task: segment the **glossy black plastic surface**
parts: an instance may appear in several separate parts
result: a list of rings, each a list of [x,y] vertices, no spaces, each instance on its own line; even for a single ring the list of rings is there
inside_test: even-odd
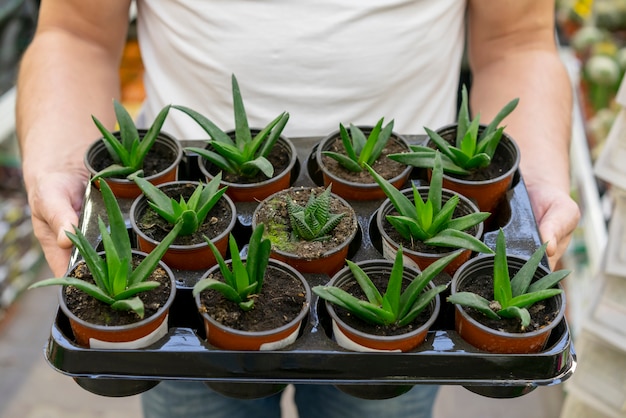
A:
[[[323,305],[314,297],[307,323],[296,342],[284,350],[255,352],[219,350],[209,345],[204,338],[204,329],[191,296],[191,287],[203,272],[175,270],[178,293],[170,314],[170,333],[156,344],[142,350],[107,350],[82,348],[74,343],[67,318],[58,310],[45,351],[48,362],[60,372],[89,382],[85,389],[112,397],[126,395],[94,387],[95,381],[109,382],[121,379],[147,381],[176,379],[231,383],[327,383],[352,388],[359,385],[453,384],[465,386],[485,396],[512,397],[527,393],[537,386],[561,383],[574,372],[576,361],[570,333],[565,320],[557,327],[544,351],[533,355],[485,353],[462,341],[455,331],[453,307],[445,302],[439,317],[424,343],[413,352],[365,353],[350,352],[338,346],[330,337],[329,319]],[[495,247],[496,229],[504,228],[508,240],[507,247],[516,255],[529,256],[540,242],[525,186],[518,174],[507,198],[493,218],[484,239],[488,246]],[[372,227],[375,212],[382,200],[368,202],[350,202],[358,213],[360,233],[350,252],[352,261],[381,258],[379,238]],[[295,185],[320,184],[319,174],[310,155],[319,138],[302,138],[294,141],[298,146],[299,157]],[[98,191],[91,187],[87,189],[81,227],[95,246],[98,242],[97,217],[103,210]],[[248,238],[254,203],[237,204],[238,218],[237,235],[244,242]],[[198,179],[198,173],[194,172],[194,157],[190,155],[180,168],[179,178]],[[311,286],[327,283],[329,276],[305,274]],[[423,183],[423,175],[416,169],[412,181]],[[122,210],[128,210],[132,201],[121,200]],[[409,137],[414,142],[424,141],[422,136]],[[203,144],[199,141],[188,141],[184,146]],[[389,392],[401,391],[401,385]]]

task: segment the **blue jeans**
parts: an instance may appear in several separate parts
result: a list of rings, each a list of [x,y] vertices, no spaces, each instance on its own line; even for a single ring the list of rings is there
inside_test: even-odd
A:
[[[145,418],[175,418],[179,417],[242,418],[259,417],[268,418],[281,416],[280,403],[281,393],[261,399],[243,400],[227,397],[213,391],[201,382],[164,381],[142,395],[142,405]],[[295,387],[295,403],[297,407],[299,418],[366,418],[370,417],[401,418],[431,418],[438,386],[426,385],[416,385],[405,394],[385,400],[364,400],[344,393],[329,385],[297,385]]]

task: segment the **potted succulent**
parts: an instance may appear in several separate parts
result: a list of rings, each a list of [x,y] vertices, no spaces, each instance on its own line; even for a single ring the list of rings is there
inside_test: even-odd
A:
[[[276,193],[260,202],[252,216],[252,224],[253,228],[260,224],[266,224],[266,234],[272,245],[272,257],[288,263],[302,273],[319,273],[332,275],[342,268],[349,253],[350,246],[358,232],[358,222],[355,211],[345,200],[331,192],[331,186],[325,188],[319,187],[293,187]]]
[[[127,179],[127,176],[140,171],[146,179],[155,185],[176,180],[178,173],[178,167],[183,155],[183,148],[177,140],[161,130],[170,109],[170,105],[163,107],[148,130],[138,129],[129,113],[118,101],[114,100],[114,108],[119,129],[111,133],[95,116],[91,117],[103,136],[92,144],[88,149],[85,155],[84,162],[92,177],[93,181],[97,188],[103,178],[113,190],[114,195],[120,198],[134,198],[140,195],[141,191],[132,180]]]
[[[387,180],[397,188],[401,188],[408,180],[412,167],[387,158],[387,154],[411,151],[405,138],[393,132],[394,120],[383,126],[384,118],[381,118],[374,127],[367,127],[350,124],[349,131],[343,124],[339,124],[339,131],[334,132],[320,142],[315,151],[316,162],[322,174],[323,182],[325,186],[333,185],[336,194],[344,198],[352,200],[373,200],[385,198],[384,193],[366,170],[365,165],[370,165]]]
[[[393,259],[397,250],[403,245],[408,262],[412,261],[419,269],[423,269],[439,258],[459,248],[464,249],[463,253],[445,268],[451,276],[457,268],[471,257],[472,252],[489,253],[494,252],[481,240],[484,228],[483,221],[491,214],[480,211],[471,201],[455,192],[442,188],[442,163],[440,154],[436,151],[433,171],[430,185],[417,187],[413,183],[410,189],[399,191],[370,168],[371,173],[388,197],[380,206],[376,215],[376,224],[381,236],[383,253],[386,258]]]
[[[226,254],[228,237],[235,225],[237,218],[235,204],[225,195],[226,187],[220,189],[221,173],[207,183],[187,181],[170,182],[155,186],[137,174],[131,176],[144,194],[136,198],[131,207],[129,214],[131,228],[135,232],[139,249],[145,252],[151,252],[165,235],[178,223],[182,222],[183,226],[175,240],[163,256],[163,260],[169,267],[185,270],[203,270],[215,265],[216,261],[211,250],[205,240],[206,235],[212,240],[222,255]]]
[[[193,152],[199,154],[199,168],[209,180],[219,171],[223,171],[223,184],[228,186],[228,194],[235,202],[260,200],[275,192],[287,188],[291,183],[291,173],[297,160],[297,154],[293,143],[281,134],[289,118],[289,113],[283,112],[262,129],[250,129],[238,82],[232,74],[232,88],[235,130],[223,131],[206,117],[198,112],[185,106],[172,106],[176,109],[188,115],[208,133],[210,138],[206,148],[192,147],[185,148],[189,152]]]
[[[527,259],[515,256],[507,255],[505,234],[500,228],[496,242],[496,250],[494,255],[481,256],[469,261],[459,268],[453,278],[451,286],[451,295],[447,298],[448,302],[455,304],[455,327],[460,336],[472,345],[482,350],[499,353],[532,353],[541,351],[545,346],[551,332],[563,318],[565,313],[565,302],[561,287],[554,287],[571,272],[565,270],[551,271],[539,264],[545,255],[546,243],[541,246]]]
[[[247,257],[241,258],[237,244],[232,234],[229,240],[230,260],[225,261],[215,246],[207,240],[218,262],[195,285],[193,291],[196,305],[203,318],[208,342],[216,347],[229,350],[277,350],[292,344],[298,336],[311,302],[311,292],[308,283],[299,272],[283,262],[270,258],[270,241],[263,237],[264,227],[261,223],[252,232],[249,243]],[[265,385],[238,383],[221,383],[206,383],[213,389],[228,396],[252,398],[267,396],[283,389],[286,385],[278,384],[269,384]]]
[[[470,119],[468,94],[465,85],[462,89],[462,99],[456,124],[446,126],[435,131],[425,128],[429,138],[428,145],[411,145],[412,152],[388,155],[390,159],[415,167],[432,168],[434,164],[435,150],[442,152],[444,175],[443,187],[457,192],[475,201],[480,210],[493,213],[511,185],[520,160],[519,148],[513,139],[504,132],[504,127],[499,127],[500,122],[514,110],[519,100],[514,99],[505,105],[491,122],[486,126],[480,124],[480,115]]]
[[[270,258],[270,243],[267,238],[263,238],[264,226],[260,224],[254,228],[249,242],[247,258],[241,259],[235,237],[231,234],[229,240],[230,260],[226,262],[211,241],[207,240],[218,262],[195,285],[193,291],[197,306],[204,319],[209,343],[220,348],[243,350],[279,349],[292,343],[297,336],[303,319],[307,312],[310,304],[310,289],[304,277],[298,272],[284,263]],[[215,318],[212,313],[225,310],[235,310],[236,315],[227,315],[222,318]],[[255,324],[253,330],[246,329],[246,321]],[[279,312],[284,305],[291,312]],[[262,319],[250,318],[258,314]],[[279,325],[274,324],[275,314]],[[292,301],[280,303],[283,299]]]
[[[33,284],[30,289],[53,285],[61,285],[60,300],[61,309],[69,319],[76,342],[82,346],[94,348],[139,348],[152,344],[167,333],[167,317],[169,308],[174,299],[176,288],[172,271],[160,259],[181,229],[183,223],[178,223],[155,249],[149,254],[133,250],[123,216],[108,183],[102,182],[101,189],[109,224],[109,230],[100,217],[99,225],[104,251],[98,253],[76,226],[74,233],[67,233],[83,259],[69,269],[66,277],[46,279]]]
[[[327,285],[313,287],[313,292],[325,301],[325,307],[331,318],[333,339],[342,347],[352,351],[400,351],[405,352],[413,350],[423,343],[429,330],[437,318],[440,308],[439,294],[446,289],[447,285],[435,286],[432,280],[441,273],[447,264],[460,254],[459,250],[438,260],[421,272],[404,266],[401,247],[396,254],[395,260],[368,260],[355,263],[347,261],[348,266],[336,274]],[[340,390],[358,397],[370,399],[382,399],[397,396],[410,389],[412,385],[336,385]],[[381,294],[383,287],[386,291]]]

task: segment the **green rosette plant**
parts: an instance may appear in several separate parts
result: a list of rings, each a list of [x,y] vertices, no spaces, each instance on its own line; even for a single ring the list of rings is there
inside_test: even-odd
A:
[[[76,247],[83,258],[93,278],[94,283],[71,277],[53,278],[42,280],[31,285],[29,289],[52,285],[73,286],[117,310],[133,311],[142,319],[144,315],[144,304],[136,294],[156,288],[160,283],[147,280],[155,269],[166,250],[172,244],[182,227],[182,223],[178,223],[155,249],[144,258],[137,267],[133,269],[131,243],[122,212],[110,188],[106,182],[102,182],[101,189],[109,224],[110,231],[102,219],[98,217],[98,223],[104,249],[104,257],[100,256],[79,228],[74,227],[74,233],[66,232],[68,237]]]
[[[284,129],[289,118],[289,114],[285,111],[279,115],[257,134],[252,136],[239,86],[236,77],[232,74],[232,91],[234,106],[235,134],[234,141],[227,132],[221,129],[205,116],[194,110],[184,106],[176,105],[172,107],[188,115],[204,130],[209,134],[210,138],[208,142],[210,149],[189,146],[186,150],[196,153],[224,171],[246,178],[255,177],[260,170],[266,177],[271,178],[274,173],[274,169],[270,161],[266,158],[274,146]]]
[[[429,187],[427,200],[423,200],[416,186],[412,183],[413,201],[383,178],[370,167],[366,166],[375,180],[384,191],[399,215],[387,215],[386,219],[403,238],[409,241],[419,240],[428,245],[440,247],[464,248],[483,253],[494,253],[491,249],[479,239],[463,231],[482,222],[491,215],[487,212],[478,212],[459,217],[453,219],[454,211],[460,200],[459,196],[455,194],[442,205],[442,197],[443,171],[440,153],[436,152],[434,158],[434,167]]]
[[[373,128],[367,138],[363,131],[357,126],[350,124],[350,130],[348,131],[343,124],[338,125],[341,139],[347,155],[330,151],[323,151],[322,154],[336,160],[344,168],[352,172],[362,172],[365,168],[365,164],[372,165],[380,156],[388,141],[391,136],[394,124],[393,120],[383,127],[384,118],[381,118]]]
[[[562,290],[554,287],[571,272],[567,270],[560,270],[552,272],[533,283],[531,283],[539,264],[545,253],[547,242],[539,247],[514,276],[510,278],[506,252],[506,243],[504,233],[501,228],[497,236],[493,272],[493,286],[494,300],[490,301],[479,295],[469,292],[460,292],[448,297],[448,302],[476,309],[490,319],[513,318],[519,318],[522,331],[530,324],[530,314],[527,308],[539,301],[561,294]]]
[[[201,181],[187,201],[181,195],[179,200],[170,197],[159,188],[143,178],[135,174],[128,177],[134,181],[148,199],[149,206],[160,216],[172,225],[182,222],[182,227],[178,235],[183,236],[190,235],[196,232],[204,222],[208,214],[225,192],[227,187],[219,188],[221,180],[221,171],[209,182],[204,185]]]
[[[308,241],[323,241],[329,238],[329,234],[339,223],[346,213],[336,214],[330,213],[331,193],[331,185],[318,196],[312,191],[305,206],[301,206],[288,196],[286,197],[287,207],[294,238],[298,238]]]
[[[472,171],[489,166],[506,128],[497,126],[518,106],[519,98],[514,99],[505,105],[491,122],[480,132],[480,113],[474,119],[470,118],[467,88],[462,86],[462,100],[459,110],[457,122],[455,144],[451,144],[436,132],[426,127],[424,128],[431,141],[435,144],[436,149],[421,145],[410,145],[411,151],[407,153],[391,154],[387,156],[392,160],[415,167],[432,168],[434,164],[435,153],[438,149],[442,154],[443,168],[446,173],[461,175],[469,175]]]
[[[92,181],[102,178],[113,177],[124,177],[142,170],[144,159],[154,144],[159,134],[171,107],[170,105],[165,106],[159,113],[145,135],[140,139],[137,128],[131,116],[121,103],[114,99],[114,108],[117,121],[119,128],[119,139],[101,123],[96,117],[92,115],[92,119],[103,136],[103,142],[114,163],[100,171],[93,177]]]
[[[356,264],[347,259],[346,262],[354,277],[366,296],[368,300],[361,300],[340,288],[332,286],[315,286],[311,290],[320,297],[347,310],[357,317],[368,323],[385,326],[394,325],[401,327],[410,324],[428,305],[437,295],[446,289],[448,285],[440,285],[424,291],[427,285],[455,258],[460,254],[461,249],[436,261],[415,277],[404,291],[401,290],[404,270],[403,263],[402,247],[398,248],[386,290],[382,295],[367,274]]]
[[[235,238],[231,233],[229,240],[229,248],[231,256],[231,269],[225,262],[219,251],[209,239],[205,238],[213,253],[218,263],[220,272],[223,277],[224,281],[220,281],[210,277],[202,279],[195,284],[192,292],[194,297],[206,289],[212,289],[221,293],[225,298],[234,302],[244,311],[248,311],[254,308],[254,295],[258,295],[262,289],[265,273],[270,257],[271,244],[269,239],[263,238],[264,224],[259,224],[253,231],[249,242],[248,253],[245,263],[241,259]]]

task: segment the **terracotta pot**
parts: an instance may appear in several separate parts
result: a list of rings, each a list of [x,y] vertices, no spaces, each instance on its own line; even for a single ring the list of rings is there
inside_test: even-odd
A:
[[[165,263],[172,268],[184,270],[201,270],[209,268],[216,264],[216,260],[210,248],[206,242],[189,245],[176,244],[176,240],[168,249],[162,258]],[[136,224],[143,214],[149,207],[147,198],[143,195],[136,198],[131,207],[129,214],[131,227],[137,238],[138,249],[149,254],[160,242],[150,237]],[[226,203],[230,209],[230,220],[227,228],[216,237],[211,240],[224,257],[228,246],[228,239],[229,235],[235,226],[237,219],[236,208],[232,200],[224,194],[220,200]],[[157,186],[165,192],[181,185],[187,184],[192,185],[194,189],[200,183],[189,181],[177,181],[162,184]]]
[[[387,351],[395,351],[406,352],[414,349],[424,342],[430,328],[437,319],[440,309],[440,299],[438,294],[430,305],[430,318],[422,325],[416,329],[406,334],[391,336],[380,336],[367,333],[345,323],[337,314],[332,303],[325,301],[325,306],[332,320],[332,334],[336,342],[342,347],[352,351],[366,352]],[[364,399],[388,399],[401,395],[411,389],[414,385],[379,385],[344,384],[335,386],[343,392]],[[369,260],[356,263],[369,275],[380,270],[390,276],[393,264],[391,260]],[[332,278],[328,285],[341,287],[355,280],[350,269],[346,266]],[[416,270],[405,266],[403,280],[411,280],[420,273]],[[428,287],[434,287],[432,281]]]
[[[376,226],[381,235],[383,256],[387,259],[392,260],[394,259],[400,244],[392,238],[385,230],[385,225],[390,225],[385,217],[396,210],[390,200],[386,199],[381,205],[377,211],[376,216]],[[443,252],[427,252],[415,251],[403,245],[403,255],[406,265],[412,266],[420,270],[423,270],[435,261],[456,251],[458,249],[452,248],[446,249],[442,247]],[[455,216],[462,216],[479,212],[478,207],[471,201],[462,195],[458,195],[460,199],[455,210]],[[472,251],[468,249],[463,252],[448,264],[444,271],[452,276],[457,269],[472,256]],[[442,189],[442,206],[446,202],[454,195],[459,194],[450,190]],[[478,239],[482,239],[485,224],[481,223],[475,226],[475,231],[472,235]],[[423,199],[427,198],[429,187],[427,186],[416,187]],[[413,190],[410,188],[401,191],[413,202]]]
[[[177,180],[178,172],[178,167],[182,159],[183,154],[183,150],[178,140],[162,131],[158,136],[153,146],[152,150],[148,152],[146,159],[155,158],[162,158],[161,153],[168,152],[175,156],[164,171],[144,177],[153,184],[156,185]],[[112,190],[116,197],[133,199],[142,194],[141,191],[133,181],[123,178],[105,178],[105,180]],[[94,167],[98,162],[110,156],[102,139],[97,139],[88,149],[84,158],[84,163],[93,178],[98,172]],[[141,137],[148,131],[146,130],[138,130]],[[93,182],[98,189],[99,187],[99,180]],[[119,136],[119,132],[115,132],[114,135]]]
[[[348,200],[376,200],[385,198],[386,196],[384,192],[376,182],[370,177],[371,183],[360,183],[346,179],[341,172],[331,171],[325,161],[331,158],[322,154],[323,151],[328,151],[337,139],[341,142],[339,131],[337,130],[322,140],[316,148],[315,153],[315,158],[319,168],[322,173],[323,183],[326,187],[332,184],[334,193]],[[404,170],[399,175],[387,180],[394,186],[399,189],[403,187],[407,182],[412,170],[412,166],[405,166]],[[402,136],[393,132],[389,140],[397,143],[408,152],[410,149],[407,140]],[[367,136],[373,127],[360,127]],[[384,151],[378,159],[386,158]],[[394,164],[401,164],[389,159]]]
[[[504,198],[512,183],[514,175],[519,166],[520,158],[520,151],[514,140],[504,132],[502,138],[496,150],[495,155],[502,155],[506,162],[506,165],[499,176],[486,180],[476,181],[462,178],[462,176],[453,176],[444,172],[443,179],[443,187],[457,192],[476,202],[477,205],[481,211],[493,213],[500,202]],[[437,133],[450,142],[454,143],[456,136],[456,125],[449,125],[438,130]]]
[[[245,350],[249,351],[278,350],[292,344],[297,338],[304,319],[308,314],[311,298],[310,288],[304,277],[296,270],[281,261],[270,259],[267,269],[281,270],[300,280],[305,290],[306,304],[298,315],[287,324],[279,328],[265,331],[244,331],[224,326],[203,311],[200,297],[201,293],[195,296],[196,305],[203,317],[207,337],[207,341],[215,347],[228,350]],[[201,278],[205,278],[219,271],[219,266],[214,266]]]
[[[171,293],[166,303],[153,315],[132,324],[120,326],[108,326],[91,324],[79,318],[69,310],[65,302],[64,291],[65,287],[61,287],[59,295],[61,309],[68,318],[76,342],[80,345],[89,348],[122,349],[130,348],[134,349],[149,346],[167,334],[169,309],[175,298],[176,288],[174,275],[168,266],[161,261],[158,266],[165,270],[170,278],[171,284]],[[145,257],[146,253],[138,251],[133,251],[134,255]],[[69,277],[76,268],[77,263],[68,272]]]
[[[295,147],[289,139],[281,135],[275,145],[275,148],[279,148],[281,152],[287,153],[290,157],[290,161],[286,169],[278,173],[275,172],[272,178],[256,183],[238,183],[226,181],[221,182],[222,186],[228,186],[226,193],[234,202],[251,202],[261,200],[279,191],[290,187],[292,180],[292,173],[297,161],[297,152]],[[206,159],[199,157],[198,160],[200,170],[209,182],[218,171],[212,173],[211,166],[207,167]],[[254,135],[259,130],[252,130]]]
[[[301,273],[311,273],[326,274],[331,276],[341,269],[345,264],[345,260],[348,256],[350,246],[359,231],[358,222],[355,211],[348,202],[331,192],[331,197],[341,204],[347,214],[341,222],[346,223],[352,228],[351,234],[335,247],[318,256],[312,254],[308,257],[300,256],[279,247],[284,237],[273,236],[275,232],[289,233],[291,229],[288,215],[284,204],[286,195],[295,191],[302,191],[304,201],[300,204],[305,204],[311,191],[317,189],[310,187],[295,187],[278,192],[270,196],[259,203],[252,215],[252,230],[259,224],[264,223],[266,227],[266,234],[272,242],[272,258],[285,262],[293,267]],[[268,208],[283,208],[283,210],[274,209],[274,213],[267,218],[263,218],[260,214]],[[319,188],[317,195],[324,190]],[[280,226],[275,228],[273,224]]]
[[[539,352],[543,350],[553,329],[560,323],[565,314],[565,299],[561,294],[547,300],[550,308],[558,312],[555,318],[547,325],[535,331],[523,333],[511,333],[489,328],[470,316],[462,306],[455,305],[455,328],[457,332],[466,342],[479,349],[495,353],[510,354],[514,353],[521,354]],[[451,287],[451,295],[463,290],[463,284],[478,276],[493,276],[494,255],[485,255],[470,260],[458,269],[452,280]],[[526,260],[515,256],[508,256],[507,260],[511,277],[522,267]],[[532,281],[535,281],[548,274],[549,270],[540,265]]]

